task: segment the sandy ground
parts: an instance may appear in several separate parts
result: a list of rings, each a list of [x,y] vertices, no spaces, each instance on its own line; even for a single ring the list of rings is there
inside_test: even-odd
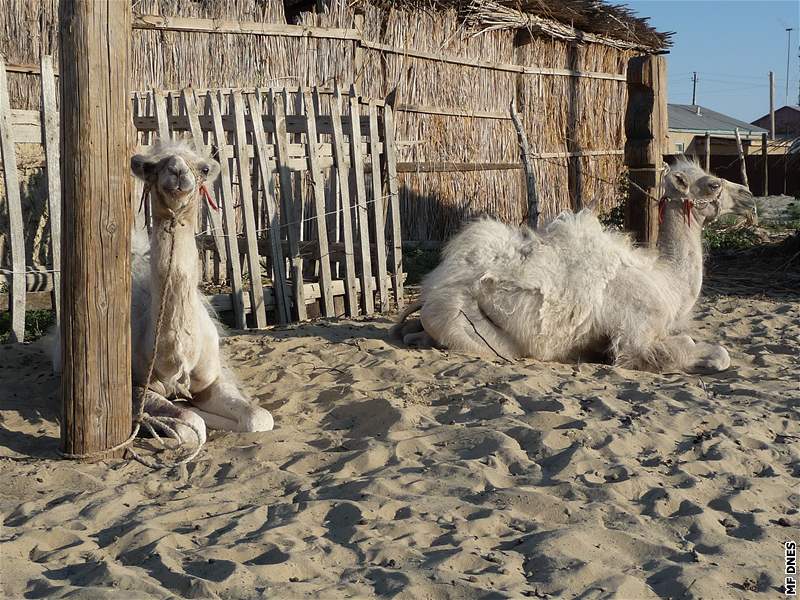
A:
[[[697,336],[704,341],[722,339],[731,352],[733,368],[716,376],[653,375],[603,365],[488,362],[435,350],[411,351],[387,342],[388,320],[324,323],[229,337],[223,344],[247,390],[276,416],[277,430],[266,434],[214,434],[194,465],[155,473],[134,462],[79,464],[57,459],[56,388],[42,352],[33,346],[0,348],[0,497],[3,591],[8,598],[322,598],[386,596],[401,598],[780,598],[784,540],[800,537],[800,294],[786,290],[774,295],[746,290],[735,295],[711,293],[697,307]]]

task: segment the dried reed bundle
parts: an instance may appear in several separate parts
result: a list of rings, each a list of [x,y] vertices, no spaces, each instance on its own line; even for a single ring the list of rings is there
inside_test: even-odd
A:
[[[530,12],[525,12],[516,6],[510,6],[495,2],[480,0],[470,0],[466,9],[465,24],[474,30],[473,36],[489,31],[513,29],[524,29],[533,34],[539,33],[568,42],[595,43],[609,46],[620,49],[630,49],[642,51],[649,51],[653,49],[651,36],[646,36],[647,43],[638,40],[620,39],[601,34],[590,33],[578,29],[570,23],[562,23],[550,18],[546,18]]]
[[[466,24],[475,30],[516,29],[528,28],[564,40],[578,40],[599,43],[608,43],[619,48],[632,48],[649,51],[662,49],[669,45],[672,33],[660,33],[650,26],[644,18],[637,17],[634,12],[624,6],[612,5],[600,0],[560,0],[556,1],[532,0],[527,1],[513,0],[358,0],[359,6],[367,3],[387,8],[426,12],[437,12],[449,9],[457,10]]]

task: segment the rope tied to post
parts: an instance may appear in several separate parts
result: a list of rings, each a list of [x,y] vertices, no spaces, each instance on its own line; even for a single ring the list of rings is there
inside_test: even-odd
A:
[[[164,317],[167,293],[171,282],[175,250],[175,238],[174,233],[177,220],[174,215],[166,223],[165,230],[170,240],[170,245],[166,276],[164,280],[153,339],[153,344],[145,386],[134,386],[134,394],[139,402],[133,417],[133,430],[127,439],[114,447],[96,452],[81,454],[61,453],[65,458],[76,459],[85,459],[99,457],[125,448],[133,459],[152,469],[169,468],[188,463],[198,455],[203,446],[201,433],[194,424],[174,417],[149,415],[144,409],[148,396],[170,402],[167,398],[150,388],[152,381]],[[197,445],[186,456],[177,461],[168,462],[144,456],[133,449],[132,445],[143,426],[164,448],[166,443],[155,429],[159,429],[178,442],[178,447],[187,443],[177,431],[176,425],[182,425],[191,429],[197,437]],[[144,189],[143,200],[149,189]]]

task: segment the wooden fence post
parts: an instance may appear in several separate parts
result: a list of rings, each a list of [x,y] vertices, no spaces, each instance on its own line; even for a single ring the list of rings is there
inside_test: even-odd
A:
[[[739,160],[742,179],[742,182],[744,186],[749,188],[749,184],[747,172],[746,167],[746,160],[744,155],[742,143],[740,133],[738,128],[735,128],[735,135],[737,146],[737,151]]]
[[[26,306],[26,284],[25,245],[23,229],[23,221],[15,146],[12,129],[12,116],[6,76],[6,67],[3,57],[0,55],[0,153],[3,163],[3,172],[9,228],[11,250],[12,272],[9,302],[9,310],[11,314],[11,342],[24,342]]]
[[[629,171],[630,184],[625,219],[626,229],[635,233],[636,240],[640,245],[652,246],[656,243],[658,232],[658,213],[657,200],[659,192],[662,162],[667,139],[667,68],[665,56],[657,55],[633,57],[628,63],[627,74],[628,100],[625,121],[626,142],[625,147],[625,164]]]
[[[125,451],[103,452],[125,441],[131,432],[132,398],[130,342],[130,252],[131,214],[130,204],[129,71],[131,12],[130,2],[99,2],[92,0],[61,0],[59,5],[60,73],[63,229],[62,248],[62,292],[63,306],[61,328],[63,368],[62,383],[62,440],[65,453],[83,456],[89,460],[121,456]]]
[[[61,317],[61,195],[60,172],[59,119],[56,104],[56,87],[52,56],[43,55],[41,59],[41,107],[42,137],[44,145],[47,169],[48,200],[49,222],[51,236],[52,276],[53,283],[52,300],[56,317],[56,326],[60,327]]]

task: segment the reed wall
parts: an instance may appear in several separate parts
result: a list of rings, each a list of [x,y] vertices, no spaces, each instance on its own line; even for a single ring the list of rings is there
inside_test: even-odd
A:
[[[362,48],[355,41],[230,34],[138,30],[133,30],[133,89],[159,88],[260,86],[349,84],[358,80],[362,94],[381,98],[394,93],[400,162],[410,163],[519,163],[516,135],[510,120],[403,111],[405,105],[507,114],[511,100],[516,99],[534,153],[622,150],[627,87],[623,81],[527,74],[462,65]],[[348,0],[333,0],[325,13],[303,12],[296,23],[321,27],[363,27],[363,39],[403,48],[500,63],[623,74],[627,60],[638,52],[596,44],[576,44],[538,35],[521,44],[515,29],[502,29],[476,34],[465,29],[458,10],[444,4],[435,10],[399,10],[391,4],[360,3],[363,21]],[[467,219],[487,213],[513,223],[523,222],[528,214],[522,170],[497,170],[401,173],[403,238],[415,240],[445,240]],[[541,158],[534,161],[544,222],[562,210],[593,203],[602,210],[618,203],[623,160],[621,155]],[[9,63],[38,64],[40,51],[57,55],[57,0],[0,0],[0,49]],[[207,0],[199,3],[174,0],[136,0],[133,13],[280,23],[287,23],[283,2],[278,0]],[[36,75],[8,74],[13,107],[38,109],[39,82]]]

